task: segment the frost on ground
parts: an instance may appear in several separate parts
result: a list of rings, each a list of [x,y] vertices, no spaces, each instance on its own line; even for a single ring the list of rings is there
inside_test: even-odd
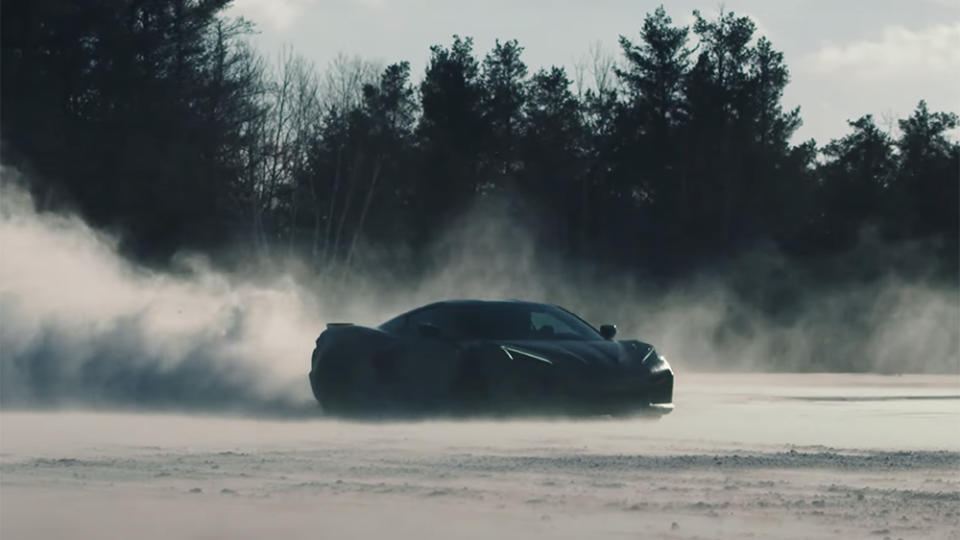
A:
[[[27,538],[677,538],[960,538],[960,380],[955,376],[792,375],[679,375],[676,412],[660,421],[617,418],[489,421],[345,422],[322,418],[250,418],[105,412],[4,412],[0,417],[0,538]]]

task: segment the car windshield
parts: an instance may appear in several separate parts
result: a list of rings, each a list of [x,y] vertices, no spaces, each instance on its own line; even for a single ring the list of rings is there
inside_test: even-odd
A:
[[[421,324],[427,323],[438,327],[447,336],[458,339],[529,340],[575,340],[582,341],[603,340],[602,336],[593,328],[577,317],[561,309],[552,306],[533,304],[494,304],[443,305],[425,309],[411,314],[408,322],[409,328],[415,329]]]

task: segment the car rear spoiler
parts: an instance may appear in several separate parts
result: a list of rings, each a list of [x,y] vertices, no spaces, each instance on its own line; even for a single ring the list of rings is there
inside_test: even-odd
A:
[[[327,323],[327,328],[329,329],[337,327],[352,326],[354,325],[354,323],[348,322],[330,322],[332,323]]]

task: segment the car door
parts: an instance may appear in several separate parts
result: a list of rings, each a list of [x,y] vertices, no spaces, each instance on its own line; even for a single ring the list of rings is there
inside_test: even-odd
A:
[[[458,343],[452,339],[453,333],[448,319],[441,308],[421,310],[410,314],[398,333],[406,344],[394,358],[395,364],[392,368],[393,385],[407,403],[428,406],[435,406],[450,399],[454,381],[458,373],[461,350]],[[433,325],[439,331],[439,335],[428,337],[421,333],[420,325]]]

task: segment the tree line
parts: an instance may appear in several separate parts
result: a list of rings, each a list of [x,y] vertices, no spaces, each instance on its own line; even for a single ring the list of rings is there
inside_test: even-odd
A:
[[[133,257],[161,264],[183,248],[212,254],[239,247],[267,258],[295,255],[319,270],[357,266],[365,250],[402,248],[407,257],[420,261],[441,232],[479,200],[501,198],[515,211],[536,216],[538,246],[559,257],[659,275],[683,274],[770,243],[797,261],[825,260],[855,248],[866,230],[887,242],[927,242],[936,247],[932,263],[944,277],[957,279],[960,146],[948,136],[959,123],[955,113],[930,111],[923,101],[893,130],[883,128],[869,115],[850,121],[848,134],[824,144],[792,141],[801,121],[800,108],[785,110],[781,97],[790,77],[784,57],[748,18],[728,11],[711,18],[695,11],[692,26],[676,25],[662,6],[645,17],[636,36],[620,36],[617,58],[598,49],[572,73],[556,66],[530,71],[517,40],[498,40],[490,51],[479,53],[468,36],[430,47],[426,72],[416,81],[406,61],[383,65],[341,55],[322,71],[289,49],[269,62],[249,44],[252,24],[223,15],[230,0],[7,0],[3,2],[0,115],[4,159],[40,179],[33,188],[42,208],[76,207],[91,224],[121,233],[123,249]]]

